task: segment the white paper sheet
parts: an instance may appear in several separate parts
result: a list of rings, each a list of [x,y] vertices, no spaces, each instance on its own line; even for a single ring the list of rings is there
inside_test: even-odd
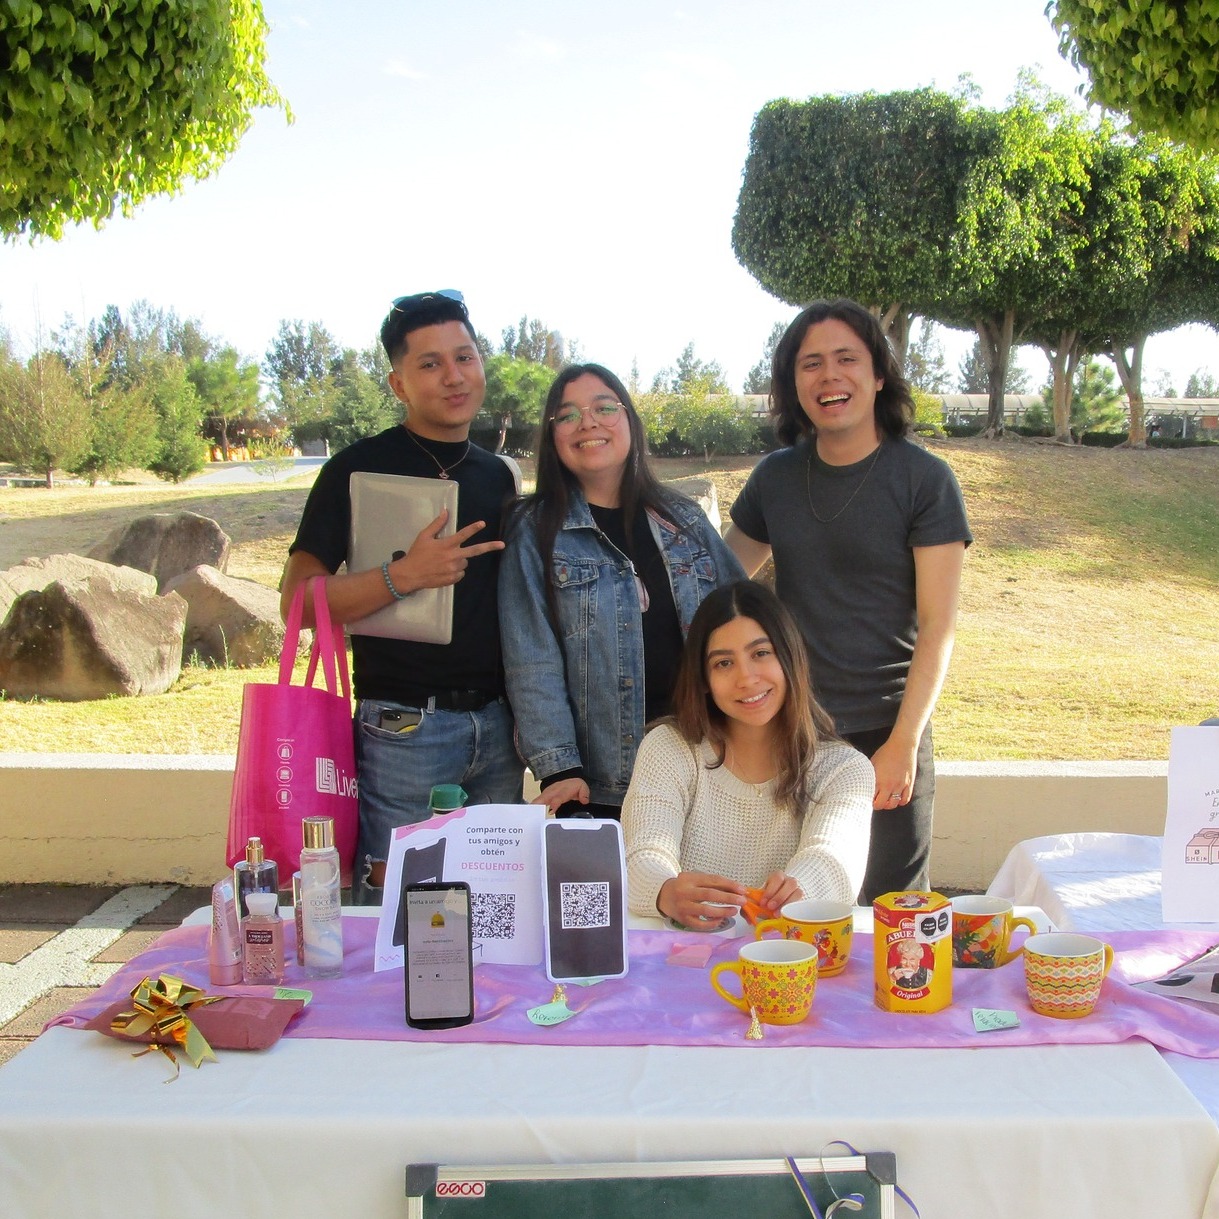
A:
[[[1168,781],[1168,805],[1163,846],[1162,871],[1163,918],[1167,922],[1186,922],[1219,925],[1219,726],[1175,727],[1171,735]]]

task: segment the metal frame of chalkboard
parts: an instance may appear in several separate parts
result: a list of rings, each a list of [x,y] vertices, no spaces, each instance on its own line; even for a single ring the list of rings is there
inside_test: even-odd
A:
[[[725,1189],[729,1178],[759,1178],[753,1185],[737,1180],[736,1189],[766,1190],[768,1219],[794,1219],[814,1213],[804,1199],[785,1159],[773,1159],[513,1166],[411,1164],[406,1169],[407,1219],[497,1219],[506,1213],[599,1216],[633,1213],[613,1208],[615,1196],[627,1203],[630,1191],[648,1184],[653,1191],[680,1187],[689,1194],[717,1182]],[[795,1157],[795,1162],[827,1219],[895,1219],[896,1158],[891,1152],[869,1152],[846,1156]],[[681,1217],[680,1201],[674,1198],[662,1205],[665,1216]],[[862,1207],[839,1201],[851,1194],[863,1199]],[[548,1204],[545,1209],[534,1209],[524,1203]],[[648,1201],[659,1201],[654,1191]]]

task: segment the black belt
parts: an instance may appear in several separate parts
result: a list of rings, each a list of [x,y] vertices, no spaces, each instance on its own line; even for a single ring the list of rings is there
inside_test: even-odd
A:
[[[498,698],[497,694],[476,690],[445,690],[426,692],[413,689],[401,692],[396,700],[407,706],[428,710],[439,710],[457,712],[471,712],[480,710]]]

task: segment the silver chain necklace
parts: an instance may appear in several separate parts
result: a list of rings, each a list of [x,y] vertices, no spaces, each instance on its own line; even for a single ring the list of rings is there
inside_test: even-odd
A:
[[[857,496],[868,478],[878,459],[883,443],[879,444],[874,452],[866,470],[854,490],[843,505],[829,517],[824,517],[819,514],[814,506],[811,494],[811,476],[815,455],[815,441],[810,446],[810,450],[806,474],[806,494],[810,510],[815,519],[821,523],[831,523],[843,514]]]
[[[447,466],[442,465],[438,458],[418,440],[408,427],[406,428],[407,434],[419,449],[431,459],[438,468],[438,478],[446,480],[450,479],[448,471],[454,469],[464,461],[469,454],[471,443],[467,437],[465,449],[461,457]]]

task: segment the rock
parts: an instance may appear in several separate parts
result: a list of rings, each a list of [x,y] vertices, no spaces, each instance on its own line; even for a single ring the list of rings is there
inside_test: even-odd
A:
[[[54,581],[44,589],[22,593],[14,602],[0,632],[0,688],[15,698],[44,697],[76,701],[122,695],[163,693],[179,677],[187,603],[175,594],[160,596],[117,589],[104,578]]]
[[[158,592],[156,579],[148,573],[132,567],[117,567],[108,563],[74,554],[60,554],[42,558],[30,558],[0,573],[0,623],[5,618],[13,602],[20,594],[34,590],[41,590],[54,581],[78,581],[92,579],[104,580],[117,590],[154,595]]]
[[[685,495],[697,503],[716,530],[722,534],[723,530],[722,521],[718,505],[718,495],[715,483],[709,478],[692,476],[685,478],[668,481],[665,485]]]
[[[284,630],[279,611],[279,593],[253,581],[227,576],[210,565],[202,565],[172,579],[163,586],[165,594],[176,593],[186,600],[188,607],[183,648],[184,661],[196,653],[204,662],[241,668],[269,663],[278,660],[283,645]],[[308,654],[311,633],[302,631],[299,651]]]
[[[222,572],[227,569],[231,540],[215,520],[182,510],[176,513],[152,514],[140,517],[114,530],[89,550],[88,557],[113,564],[130,566],[154,575],[161,590],[175,577],[197,566],[209,564]]]

